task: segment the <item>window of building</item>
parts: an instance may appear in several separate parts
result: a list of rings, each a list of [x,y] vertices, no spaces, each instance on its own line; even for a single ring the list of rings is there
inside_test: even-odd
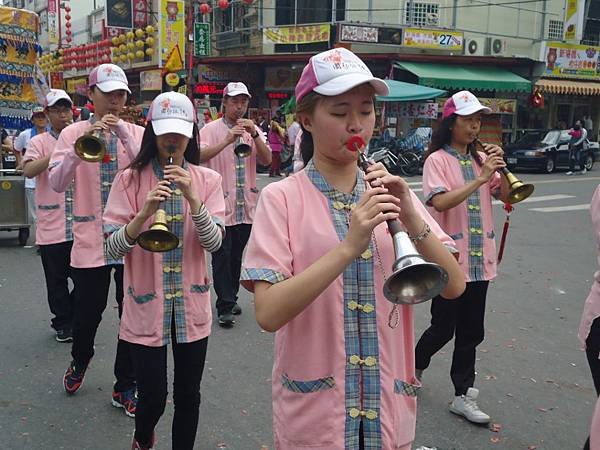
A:
[[[563,40],[563,21],[557,20],[549,20],[548,31],[548,40],[561,41]]]
[[[435,26],[439,25],[439,3],[426,3],[410,1],[405,2],[405,24],[416,26]]]
[[[231,3],[229,7],[225,10],[215,9],[213,16],[213,28],[215,31],[216,45],[217,49],[225,49],[249,45],[249,41],[250,31],[249,33],[248,5],[235,3]]]

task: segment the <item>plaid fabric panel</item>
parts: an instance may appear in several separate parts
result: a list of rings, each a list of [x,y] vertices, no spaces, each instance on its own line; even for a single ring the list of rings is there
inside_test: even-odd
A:
[[[394,379],[394,391],[396,394],[409,396],[410,397],[416,397],[421,387],[417,385],[408,383],[402,380]]]
[[[183,243],[184,213],[183,194],[174,193],[162,205],[168,218],[173,219],[168,222],[169,230],[178,237],[180,243],[178,247],[170,251],[162,253],[163,268],[180,268],[180,270],[163,270],[164,311],[163,322],[163,344],[167,345],[171,339],[171,324],[174,317],[176,343],[188,343],[186,324],[183,281]],[[152,165],[154,173],[159,180],[164,179],[164,172],[157,159],[153,158]],[[171,183],[171,189],[175,191],[178,187]],[[183,169],[187,168],[187,164],[184,160]]]
[[[428,206],[433,206],[431,201],[434,196],[441,193],[447,192],[447,188],[440,186],[432,189],[431,191],[425,199],[424,203]]]
[[[344,308],[344,321],[345,349],[347,361],[354,355],[364,358],[370,356],[375,358],[378,363],[373,366],[347,363],[345,377],[345,405],[346,409],[345,434],[345,450],[355,450],[359,449],[359,432],[361,417],[353,418],[347,413],[352,409],[376,411],[377,416],[374,420],[362,419],[366,450],[382,450],[380,412],[380,379],[376,313],[363,314],[357,309]],[[339,192],[329,185],[310,161],[305,169],[309,178],[328,200],[331,217],[340,241],[344,239],[348,231],[350,213],[365,190],[363,179],[364,173],[357,168],[357,180],[355,190],[350,194]],[[369,303],[375,307],[373,267],[373,256],[366,259],[360,257],[355,260],[343,271],[343,285],[344,305],[353,300],[363,305]],[[373,255],[373,244],[370,243],[368,252]]]
[[[283,374],[281,378],[282,385],[287,389],[293,392],[300,393],[310,393],[330,389],[335,386],[335,382],[334,377],[327,377],[319,379],[307,381],[299,381],[290,379],[287,375]]]
[[[236,205],[235,207],[236,221],[238,224],[243,223],[244,219],[245,201],[244,193],[245,183],[245,163],[244,158],[241,158],[236,155],[235,157],[236,171]]]
[[[127,291],[130,296],[132,297],[135,302],[139,304],[143,304],[155,299],[156,297],[156,292],[152,292],[142,295],[136,295],[132,287],[130,286]]]
[[[471,281],[484,281],[483,237],[483,229],[481,213],[481,203],[480,201],[479,188],[467,198],[467,210],[468,214],[467,219],[468,241],[469,275]],[[465,183],[476,180],[476,176],[473,169],[473,164],[476,164],[470,153],[463,155],[459,153],[450,146],[444,146],[445,150],[458,159]]]
[[[287,277],[283,273],[269,269],[255,268],[244,268],[239,279],[244,280],[253,280],[266,281],[272,284],[284,281]]]

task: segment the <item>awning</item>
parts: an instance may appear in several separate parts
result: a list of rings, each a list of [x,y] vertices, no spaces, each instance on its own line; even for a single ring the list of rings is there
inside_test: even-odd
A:
[[[410,72],[418,77],[419,84],[421,85],[451,90],[467,89],[489,91],[518,92],[531,93],[531,82],[505,69],[488,66],[459,66],[435,63],[424,63],[402,62],[394,62],[394,67]]]
[[[389,96],[376,96],[377,100],[386,102],[397,101],[416,101],[434,99],[445,95],[447,91],[419,85],[393,80],[386,79],[385,81],[390,90]]]
[[[536,86],[541,92],[554,94],[577,95],[600,95],[600,82],[586,81],[582,81],[550,79],[541,79],[536,82]]]

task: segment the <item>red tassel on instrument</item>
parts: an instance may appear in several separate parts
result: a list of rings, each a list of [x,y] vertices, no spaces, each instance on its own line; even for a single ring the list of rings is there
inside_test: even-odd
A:
[[[506,212],[506,216],[503,228],[499,249],[497,260],[497,263],[500,264],[503,256],[507,235],[510,223],[510,216],[514,209],[512,205],[508,203],[505,203],[503,208]]]

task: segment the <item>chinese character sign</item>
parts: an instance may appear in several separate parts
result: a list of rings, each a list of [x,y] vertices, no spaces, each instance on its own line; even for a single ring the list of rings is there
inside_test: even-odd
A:
[[[579,43],[583,35],[583,27],[585,4],[585,0],[567,0],[567,7],[565,12],[564,35],[565,40],[575,43]]]
[[[179,44],[179,49],[185,49],[185,32],[184,1],[180,0],[160,0],[159,19],[160,28],[159,33],[159,51],[160,55],[159,62],[159,67],[163,67],[164,63],[174,47]]]
[[[556,42],[548,42],[543,50],[542,56],[546,62],[546,69],[544,76],[568,77],[573,78],[591,78],[598,79],[600,76],[600,47],[578,45]]]
[[[148,25],[148,20],[149,16],[148,9],[148,0],[134,0],[133,5],[133,20],[135,28],[143,28]]]
[[[300,44],[322,42],[328,42],[330,38],[330,24],[324,25],[293,26],[279,27],[263,28],[263,44]]]
[[[58,44],[58,0],[48,0],[47,20],[48,34],[48,44]]]
[[[194,25],[194,56],[201,57],[210,56],[211,45],[210,44],[210,23],[200,23],[196,22]]]
[[[438,112],[438,103],[424,103],[402,102],[391,102],[386,105],[386,114],[389,116],[401,118],[419,118],[436,119]]]
[[[406,28],[404,31],[403,45],[407,47],[435,49],[453,51],[463,51],[464,35],[462,32],[458,32],[445,30],[432,30],[413,28]]]

